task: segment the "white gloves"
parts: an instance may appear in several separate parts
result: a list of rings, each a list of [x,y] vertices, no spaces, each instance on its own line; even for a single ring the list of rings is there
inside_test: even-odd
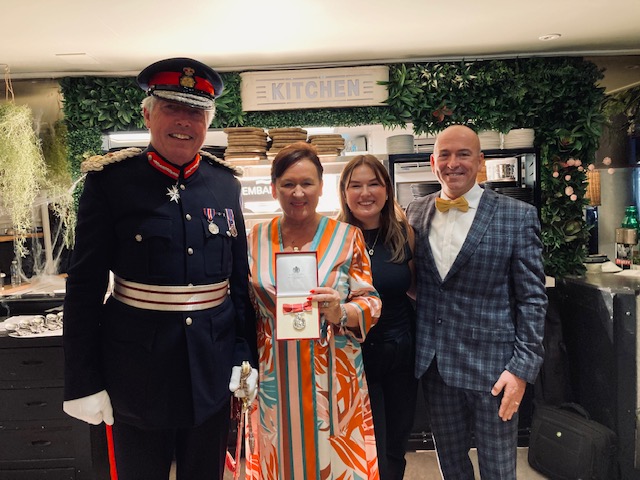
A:
[[[103,421],[108,425],[113,425],[114,422],[113,411],[109,395],[105,389],[100,392],[81,398],[63,402],[63,411],[73,417],[94,425],[98,425]]]
[[[236,398],[246,398],[251,402],[257,397],[258,378],[258,371],[254,368],[249,367],[244,371],[248,372],[246,378],[242,378],[242,374],[243,366],[234,366],[232,369],[232,374],[230,379],[229,388]],[[241,388],[241,379],[243,380],[244,388]],[[245,362],[248,367],[247,362]]]

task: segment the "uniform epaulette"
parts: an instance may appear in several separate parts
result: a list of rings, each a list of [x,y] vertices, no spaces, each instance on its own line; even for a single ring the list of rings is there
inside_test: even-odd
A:
[[[229,162],[223,160],[212,154],[205,151],[199,151],[200,155],[207,158],[210,163],[215,163],[227,169],[232,172],[236,176],[240,177],[243,175],[244,171],[242,167],[234,165]]]
[[[81,163],[81,172],[86,173],[92,171],[99,171],[103,170],[104,166],[110,164],[119,162],[125,159],[133,157],[142,153],[142,149],[135,147],[131,147],[114,152],[111,152],[104,155],[95,155],[90,157]]]

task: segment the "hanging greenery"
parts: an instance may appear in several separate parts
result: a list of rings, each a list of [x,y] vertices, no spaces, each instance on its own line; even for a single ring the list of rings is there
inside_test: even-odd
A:
[[[50,207],[55,215],[59,218],[62,231],[63,242],[66,247],[70,247],[74,237],[76,221],[76,211],[73,194],[73,183],[70,166],[68,160],[67,137],[67,127],[63,122],[59,121],[47,128],[41,133],[43,155],[47,168],[44,188],[47,192],[47,197]]]
[[[608,118],[618,114],[623,114],[625,118],[625,122],[623,123],[622,127],[629,136],[640,136],[640,85],[636,86],[609,96],[605,108],[605,112]],[[639,157],[637,161],[640,161],[640,152],[638,152]]]
[[[388,103],[398,120],[394,123],[392,114],[388,126],[412,121],[416,134],[434,134],[452,124],[466,124],[480,130],[489,129],[506,132],[513,128],[533,128],[536,133],[535,144],[541,152],[541,178],[542,200],[541,215],[545,270],[548,275],[560,277],[584,272],[583,262],[587,254],[588,228],[583,217],[584,198],[587,166],[595,162],[595,154],[606,118],[602,112],[605,99],[604,90],[595,85],[603,76],[594,64],[575,58],[538,59],[471,62],[432,63],[391,66]]]
[[[534,128],[536,133],[535,144],[541,153],[543,204],[541,210],[545,268],[547,275],[558,276],[583,273],[588,230],[582,214],[587,166],[593,163],[605,118],[603,114],[604,90],[595,85],[603,76],[595,65],[579,58],[556,58],[390,64],[387,106],[254,112],[243,112],[241,102],[241,78],[239,73],[224,73],[225,90],[218,99],[213,127],[252,126],[267,128],[298,126],[353,126],[379,123],[390,128],[413,124],[415,134],[434,134],[452,124],[464,123],[478,130],[491,129],[506,132],[513,128]],[[70,127],[103,131],[143,128],[139,104],[144,93],[136,87],[133,79],[85,78],[64,80],[62,84],[65,101],[65,114]]]
[[[0,104],[0,203],[9,215],[15,233],[14,248],[17,256],[24,257],[29,253],[26,244],[27,235],[33,230],[32,207],[43,183],[46,169],[45,163],[40,147],[40,142],[33,129],[32,114],[29,107],[12,103]]]

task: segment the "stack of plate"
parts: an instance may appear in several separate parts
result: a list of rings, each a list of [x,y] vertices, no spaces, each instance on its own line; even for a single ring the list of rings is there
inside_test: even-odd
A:
[[[433,153],[434,146],[436,138],[434,137],[429,137],[423,136],[425,137],[416,137],[414,140],[414,145],[415,153]]]
[[[414,139],[413,135],[396,135],[388,137],[386,141],[387,145],[387,154],[407,154],[414,153]]]
[[[480,145],[482,150],[501,149],[501,136],[498,131],[490,130],[486,130],[478,132],[478,136],[480,141]]]
[[[228,146],[225,150],[224,159],[229,162],[239,164],[247,165],[258,164],[262,161],[266,161],[267,157],[266,153],[267,147],[267,134],[262,128],[254,127],[231,127],[222,129],[227,135]]]
[[[506,134],[504,136],[503,146],[505,149],[524,148],[529,148],[533,147],[535,133],[533,129],[526,129],[515,129],[511,130]]]
[[[269,150],[267,152],[269,158],[273,159],[282,148],[299,141],[306,142],[307,140],[307,130],[297,127],[292,127],[288,128],[272,128],[268,130],[269,137],[271,138],[271,142]]]
[[[345,139],[339,134],[317,134],[315,135],[310,135],[308,141],[315,146],[319,156],[339,156],[345,148]]]

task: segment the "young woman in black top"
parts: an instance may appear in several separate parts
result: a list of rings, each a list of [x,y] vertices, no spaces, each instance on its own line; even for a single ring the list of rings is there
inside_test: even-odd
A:
[[[369,332],[362,346],[365,372],[368,385],[373,416],[381,480],[399,480],[403,478],[406,462],[404,457],[414,418],[417,390],[417,381],[414,376],[414,349],[415,311],[406,293],[414,288],[415,275],[413,265],[414,234],[403,211],[395,200],[390,178],[383,164],[374,155],[360,155],[354,157],[345,167],[340,177],[341,209],[338,219],[360,227],[363,232],[371,262],[374,285],[382,300],[382,313],[377,323]]]

